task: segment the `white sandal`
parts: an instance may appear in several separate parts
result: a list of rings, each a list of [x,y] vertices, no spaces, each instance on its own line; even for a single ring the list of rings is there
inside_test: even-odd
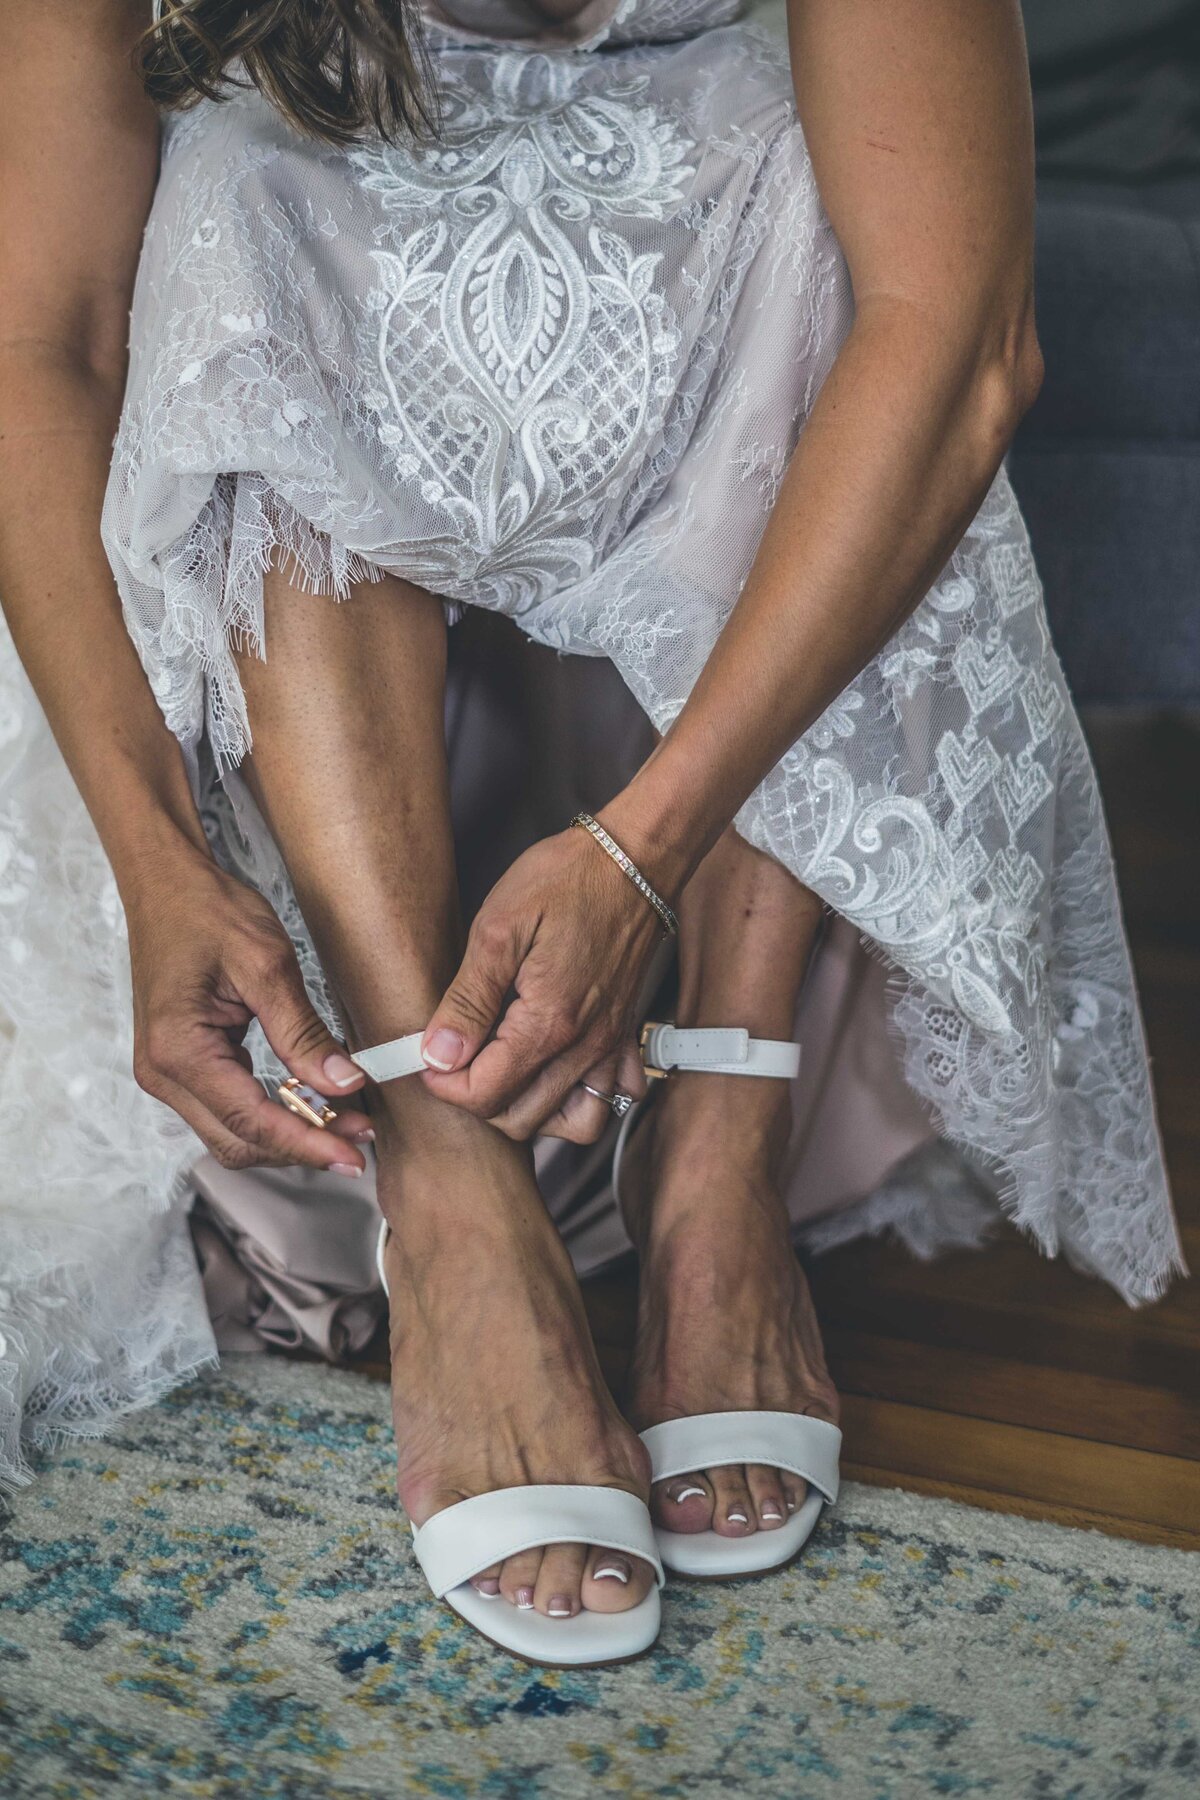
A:
[[[637,1496],[620,1489],[566,1484],[506,1488],[463,1500],[436,1513],[420,1527],[412,1526],[414,1552],[433,1594],[494,1645],[530,1663],[548,1667],[598,1666],[627,1661],[648,1651],[658,1637],[661,1620],[660,1590],[666,1580],[648,1509]],[[640,1558],[654,1569],[656,1584],[642,1601],[626,1611],[608,1614],[584,1610],[569,1619],[552,1619],[532,1609],[519,1609],[498,1595],[481,1594],[471,1579],[488,1568],[526,1550],[561,1543],[583,1543]],[[420,1032],[353,1054],[353,1060],[375,1081],[385,1081],[424,1070]],[[382,1221],[375,1260],[385,1294],[389,1291],[383,1258],[389,1227]]]
[[[811,1536],[824,1505],[837,1501],[841,1432],[835,1425],[805,1414],[771,1411],[730,1411],[669,1420],[640,1433],[651,1455],[653,1483],[710,1468],[750,1463],[780,1468],[805,1480],[810,1490],[801,1505],[780,1528],[733,1539],[711,1531],[679,1533],[656,1527],[655,1534],[662,1562],[672,1572],[698,1579],[727,1579],[776,1571],[792,1560]],[[791,1042],[751,1038],[744,1029],[682,1028],[650,1021],[642,1030],[641,1043],[646,1073],[652,1080],[682,1070],[794,1080],[800,1068],[800,1046]],[[613,1156],[613,1192],[618,1202],[620,1166],[634,1116],[633,1109],[624,1117]]]

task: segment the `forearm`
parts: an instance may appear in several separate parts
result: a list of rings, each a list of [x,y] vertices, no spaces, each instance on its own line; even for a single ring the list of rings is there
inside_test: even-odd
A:
[[[818,400],[787,474],[743,592],[680,716],[638,775],[603,815],[617,837],[641,848],[668,892],[677,892],[759,782],[895,631],[931,585],[988,490],[1023,405],[1021,347],[964,336],[958,345],[942,321],[906,304],[881,301],[863,309]]]
[[[120,399],[119,372],[96,372],[50,344],[19,342],[0,349],[0,596],[17,649],[123,888],[133,881],[139,868],[177,851],[203,851],[205,842],[177,742],[162,717],[122,619],[117,591],[100,540],[100,513]]]

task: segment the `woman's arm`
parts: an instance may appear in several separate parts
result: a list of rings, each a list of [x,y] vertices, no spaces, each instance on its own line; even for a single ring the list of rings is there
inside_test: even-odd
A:
[[[145,0],[16,0],[4,10],[5,54],[0,69],[0,593],[15,644],[112,863],[129,920],[140,1080],[185,1117],[223,1161],[361,1162],[360,1154],[270,1104],[244,1063],[239,1038],[255,1013],[288,1067],[326,1094],[339,1091],[323,1073],[324,1057],[340,1051],[309,1005],[289,943],[266,902],[220,872],[208,852],[177,742],[164,723],[125,626],[100,537],[100,513],[124,384],[129,307],[141,236],[158,172],[158,122],[131,69],[130,51],[146,21]]]
[[[605,812],[605,822],[657,875],[667,892],[676,892],[770,768],[893,634],[931,586],[985,495],[1042,375],[1033,321],[1033,149],[1031,108],[1018,0],[789,0],[789,25],[797,99],[821,194],[849,266],[856,308],[854,326],[820,394],[792,461],[743,593],[674,728],[623,794]]]
[[[822,196],[850,267],[856,321],[814,405],[742,594],[678,720],[636,777],[599,817],[662,894],[676,895],[757,784],[898,627],[928,589],[979,506],[1041,378],[1032,314],[1033,180],[1031,112],[1018,0],[789,0],[792,54],[799,108]],[[448,1074],[426,1077],[436,1091],[524,1136],[539,1128],[583,1074],[623,1044],[626,1073],[632,1009],[654,935],[648,907],[578,830],[535,846],[496,887],[479,915],[462,968],[432,1023],[463,1042]],[[493,1043],[477,1053],[513,984],[518,990]]]

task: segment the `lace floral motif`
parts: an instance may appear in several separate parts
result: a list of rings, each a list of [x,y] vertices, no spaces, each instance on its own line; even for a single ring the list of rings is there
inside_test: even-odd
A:
[[[794,117],[786,53],[751,28],[725,26],[730,0],[619,0],[573,48],[491,48],[465,25],[432,32],[447,127],[436,147],[333,152],[292,137],[256,93],[196,110],[171,129],[135,296],[129,385],[105,511],[105,535],[132,632],[163,709],[196,768],[235,765],[249,740],[232,646],[262,643],[262,570],[279,554],[307,584],[344,596],[353,581],[392,569],[454,601],[512,613],[529,635],[569,653],[609,656],[660,730],[675,719],[737,598],[796,440],[851,319],[850,287]],[[1152,1110],[1145,1050],[1095,781],[1051,645],[1028,541],[1003,473],[945,570],[899,633],[789,752],[742,811],[738,826],[853,922],[893,969],[894,1014],[909,1084],[990,1175],[1004,1205],[1048,1250],[1064,1247],[1135,1302],[1157,1294],[1180,1262]],[[92,1430],[201,1361],[211,1346],[171,1199],[194,1145],[132,1085],[120,910],[89,827],[44,727],[18,682],[0,713],[0,978],[10,1048],[0,1099],[7,1162],[0,1263],[22,1295],[4,1311],[9,1405],[0,1469],[19,1470],[16,1431]],[[265,833],[240,841],[225,795],[212,788],[205,806],[219,852],[272,898],[297,940],[315,999],[329,1004],[277,855]],[[978,1210],[949,1204],[943,1175],[926,1237],[959,1240]],[[111,1138],[100,1149],[73,1096],[99,1070]],[[911,1170],[875,1199],[873,1219],[919,1205]],[[89,1269],[77,1254],[81,1219],[95,1219],[104,1256]],[[34,1113],[54,1166],[23,1158]]]
[[[397,482],[420,482],[422,499],[445,510],[445,534],[454,546],[454,586],[480,604],[518,606],[531,595],[551,594],[591,569],[612,484],[633,452],[639,454],[670,391],[679,338],[668,303],[654,285],[662,255],[636,251],[602,221],[659,219],[681,203],[692,175],[679,134],[646,100],[647,75],[615,79],[602,93],[581,91],[582,65],[566,58],[504,54],[493,59],[487,92],[449,70],[442,84],[444,126],[436,149],[421,155],[382,146],[354,157],[365,191],[376,195],[392,220],[388,248],[373,252],[381,284],[368,292],[365,307],[379,320],[363,356],[373,356],[382,388],[366,393]],[[447,587],[442,546],[422,576]],[[440,216],[427,225],[431,200],[441,200]]]

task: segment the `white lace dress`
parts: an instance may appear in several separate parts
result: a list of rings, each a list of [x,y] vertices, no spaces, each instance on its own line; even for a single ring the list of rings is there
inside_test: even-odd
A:
[[[262,640],[262,569],[282,551],[306,583],[342,596],[353,579],[393,570],[464,606],[495,609],[556,650],[611,660],[659,729],[675,717],[738,595],[791,451],[850,321],[849,285],[796,122],[785,49],[736,19],[736,0],[596,0],[560,31],[528,24],[516,0],[473,0],[478,16],[428,16],[445,126],[435,147],[335,151],[298,140],[253,93],[171,123],[133,309],[131,370],[105,514],[105,536],[133,634],[161,705],[197,772],[235,766],[249,735],[230,643]],[[741,811],[738,828],[824,898],[885,961],[906,1082],[943,1131],[987,1169],[1005,1209],[1051,1252],[1063,1248],[1134,1302],[1156,1296],[1180,1262],[1151,1102],[1145,1049],[1094,776],[1051,644],[1028,541],[1003,473],[942,575],[907,624],[790,751]],[[183,1220],[184,1174],[196,1148],[185,1129],[132,1085],[124,939],[111,877],[9,649],[0,661],[0,1009],[8,1027],[0,1098],[3,1471],[20,1474],[19,1435],[98,1430],[117,1411],[152,1398],[213,1350]],[[321,982],[272,847],[258,833],[241,859],[295,928],[316,994]],[[234,854],[227,809],[205,788],[215,836]]]

